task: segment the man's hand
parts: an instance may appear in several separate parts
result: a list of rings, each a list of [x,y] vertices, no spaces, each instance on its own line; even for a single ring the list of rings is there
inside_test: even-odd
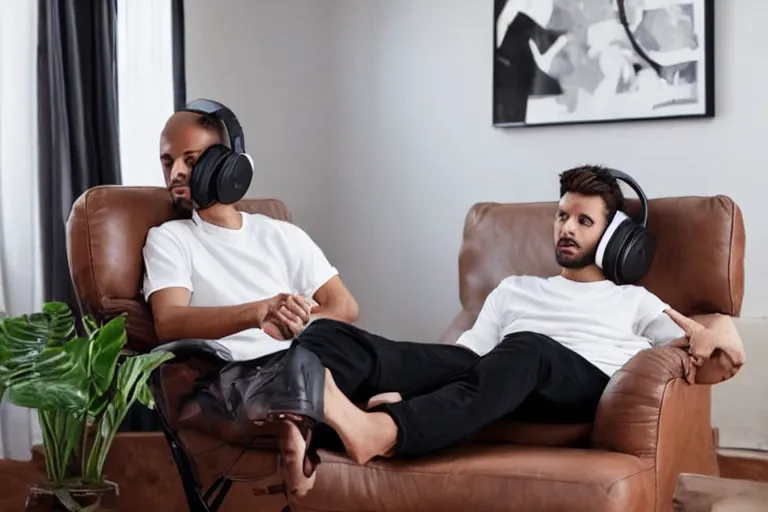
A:
[[[719,349],[727,355],[736,367],[740,367],[745,363],[746,357],[741,339],[733,321],[727,317],[718,317],[713,325],[694,330],[690,335],[690,340],[688,351],[697,366],[701,366],[704,362],[712,356],[714,351]]]
[[[670,344],[687,351],[689,356],[686,371],[686,379],[689,383],[708,384],[715,384],[731,378],[747,360],[742,341],[732,318],[728,315],[714,314],[698,315],[690,319],[671,308],[665,312],[685,331],[686,336]]]
[[[293,294],[281,294],[269,300],[267,309],[261,325],[262,330],[272,337],[279,340],[288,340],[292,339],[299,334],[309,321],[312,307],[309,301],[304,296]]]
[[[746,355],[738,332],[731,318],[721,315],[704,315],[695,320],[683,317],[679,323],[686,330],[687,336],[673,342],[670,344],[686,351],[689,355],[685,371],[686,380],[691,384],[716,384],[729,379],[735,375],[746,361]]]

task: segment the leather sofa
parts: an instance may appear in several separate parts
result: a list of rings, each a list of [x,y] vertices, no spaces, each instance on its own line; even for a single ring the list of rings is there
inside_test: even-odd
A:
[[[534,425],[501,420],[462,443],[435,455],[411,460],[375,460],[365,466],[356,465],[341,453],[320,450],[321,461],[314,489],[306,497],[286,496],[289,510],[298,511],[590,511],[671,511],[676,478],[681,472],[718,476],[715,442],[710,420],[710,385],[689,385],[684,379],[686,355],[679,348],[663,347],[638,352],[611,380],[601,400],[594,424]],[[80,309],[101,319],[127,312],[128,348],[143,352],[157,346],[150,311],[140,296],[143,242],[149,228],[177,216],[163,188],[108,186],[90,189],[76,201],[68,221],[68,257]],[[169,362],[156,373],[156,397],[191,510],[216,510],[213,494],[203,496],[208,487],[228,490],[247,485],[248,492],[230,492],[225,509],[256,507],[261,494],[283,493],[278,468],[277,431],[270,426],[239,425],[201,414],[194,394],[194,380],[216,366],[203,356],[193,356]],[[649,229],[658,236],[659,246],[652,270],[642,283],[682,313],[690,315],[721,314],[738,316],[742,305],[745,232],[740,208],[726,196],[661,198],[650,200]],[[439,341],[448,344],[473,323],[487,294],[505,277],[512,274],[555,275],[558,271],[552,248],[552,225],[556,202],[522,204],[483,203],[472,206],[466,218],[458,264],[460,311]],[[291,221],[286,205],[276,200],[245,200],[238,207]]]

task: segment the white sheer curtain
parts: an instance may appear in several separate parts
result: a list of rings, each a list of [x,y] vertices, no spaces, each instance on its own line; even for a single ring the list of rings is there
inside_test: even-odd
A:
[[[0,310],[11,316],[40,310],[42,303],[42,273],[38,213],[37,131],[37,0],[0,0]],[[158,158],[159,132],[174,109],[173,84],[171,1],[167,0],[118,0],[118,18],[117,23],[120,135],[122,178],[125,185],[163,185]],[[26,460],[31,457],[30,446],[42,442],[36,412],[2,401],[0,405],[0,458]]]
[[[17,315],[40,310],[42,303],[42,272],[38,215],[37,128],[37,1],[0,0],[0,308],[10,315]],[[42,442],[36,412],[4,402],[0,406],[0,458],[26,460],[31,457],[30,446]]]
[[[117,35],[119,114],[121,165],[122,181],[124,185],[139,186],[164,186],[159,160],[159,136],[165,123],[174,110],[172,27],[171,0],[118,0]]]

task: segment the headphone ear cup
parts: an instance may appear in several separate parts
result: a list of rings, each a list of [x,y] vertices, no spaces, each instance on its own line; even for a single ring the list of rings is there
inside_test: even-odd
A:
[[[637,284],[645,277],[650,270],[653,262],[657,246],[657,240],[655,236],[640,225],[634,225],[631,232],[622,246],[617,262],[617,280],[619,284]]]
[[[253,173],[253,169],[250,158],[246,154],[238,153],[232,153],[227,156],[225,160],[221,165],[221,170],[218,175],[217,182],[217,189],[218,201],[224,204],[231,204],[236,202],[243,198],[247,191],[252,180]]]
[[[629,219],[624,219],[613,232],[608,240],[603,254],[602,265],[602,269],[605,276],[610,280],[618,284],[619,272],[619,265],[624,245],[631,233],[633,224]]]
[[[190,191],[193,200],[199,208],[206,208],[212,205],[217,199],[217,188],[218,176],[221,170],[222,164],[232,152],[225,145],[212,145],[205,150],[198,158],[191,172],[190,183]]]

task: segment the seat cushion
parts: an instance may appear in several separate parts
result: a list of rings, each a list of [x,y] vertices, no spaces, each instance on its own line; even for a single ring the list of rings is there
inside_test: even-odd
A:
[[[543,424],[518,422],[507,419],[503,419],[489,425],[481,430],[471,438],[472,442],[483,444],[512,444],[534,446],[585,447],[589,446],[592,425],[588,423],[582,424]]]
[[[653,468],[651,463],[629,455],[603,451],[566,448],[531,447],[510,445],[498,446],[463,445],[432,456],[409,460],[375,460],[363,467],[338,454],[320,451],[321,460],[314,489],[304,498],[288,497],[293,511],[385,511],[392,512],[439,511],[485,511],[534,510],[540,512],[582,511],[587,512],[612,511],[623,512],[653,510]]]

